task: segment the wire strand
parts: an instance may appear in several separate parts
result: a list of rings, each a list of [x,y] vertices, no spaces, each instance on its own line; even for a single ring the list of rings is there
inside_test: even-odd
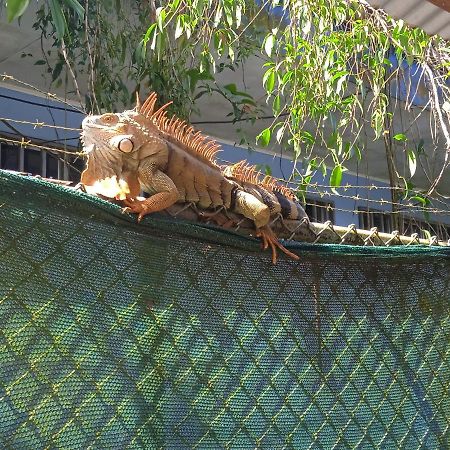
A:
[[[34,104],[39,106],[48,107],[55,109],[69,110],[75,113],[86,114],[84,108],[80,108],[70,103],[65,100],[60,98],[55,94],[44,91],[29,83],[20,80],[9,74],[4,73],[0,75],[2,81],[10,82],[11,81],[20,85],[24,86],[37,92],[53,100],[64,104],[70,107],[72,109],[62,108],[55,106],[46,105],[21,99],[17,99],[3,95],[0,95],[5,98],[9,98],[13,100],[20,101],[25,103]]]
[[[16,123],[20,124],[31,125],[35,128],[50,128],[57,129],[65,131],[75,131],[80,132],[83,130],[80,128],[76,128],[66,127],[58,125],[53,125],[38,121],[34,122],[23,120],[13,119],[4,117],[0,117],[0,121],[4,121]]]

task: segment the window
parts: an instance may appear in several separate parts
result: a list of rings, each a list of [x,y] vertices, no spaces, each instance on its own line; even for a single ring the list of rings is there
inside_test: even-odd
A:
[[[0,168],[2,169],[20,171],[20,148],[9,144],[1,143],[0,146],[0,151],[1,155],[0,162]]]
[[[58,158],[54,155],[48,152],[46,152],[46,172],[45,176],[48,178],[53,178],[57,179],[59,176],[59,172],[58,168],[59,164]]]
[[[366,207],[359,207],[358,210],[359,224],[359,228],[369,230],[375,226],[379,232],[388,233],[392,233],[392,220],[390,211],[385,211],[377,210]]]
[[[42,175],[42,170],[43,166],[42,155],[41,151],[37,150],[29,149],[28,148],[24,150],[24,166],[23,171],[35,175]]]
[[[439,240],[446,241],[450,239],[450,225],[439,223],[430,223],[412,218],[403,218],[403,231],[405,235],[410,235],[414,233],[418,234],[420,238],[426,239],[429,237],[427,232],[429,232],[431,236],[437,236]]]
[[[435,223],[430,223],[410,217],[400,217],[400,221],[399,228],[402,235],[409,236],[417,232],[420,238],[428,239],[428,232],[433,236],[437,236],[439,240],[446,241],[450,239],[450,225]],[[386,233],[392,233],[393,229],[393,224],[391,212],[372,209],[364,207],[358,207],[359,217],[359,228],[369,230],[374,227],[377,227],[378,231]]]
[[[58,179],[67,179],[77,183],[80,179],[80,175],[84,167],[84,160],[78,156],[67,155],[63,162],[63,158],[59,155],[50,151],[42,151],[37,149],[32,146],[28,147],[23,147],[9,144],[1,141],[0,136],[0,169],[13,170],[11,171],[25,172],[34,175],[40,175],[44,177]]]
[[[309,217],[310,221],[314,222],[323,223],[327,221],[330,221],[334,223],[334,203],[330,202],[326,202],[307,198],[305,205],[305,211]]]
[[[81,175],[81,173],[84,169],[84,163],[83,159],[77,156],[75,157],[68,158],[69,168],[68,179],[76,183],[80,181]]]

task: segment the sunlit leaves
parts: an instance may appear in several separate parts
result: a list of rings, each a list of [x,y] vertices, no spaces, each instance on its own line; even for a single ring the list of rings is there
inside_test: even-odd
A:
[[[333,180],[337,183],[345,169],[344,165],[351,158],[362,159],[363,147],[350,138],[343,139],[344,133],[359,133],[363,123],[371,124],[375,138],[381,138],[387,131],[391,119],[388,107],[390,100],[385,88],[386,78],[393,67],[391,55],[397,40],[402,52],[415,55],[422,51],[428,39],[423,33],[411,30],[402,23],[389,23],[392,36],[378,27],[374,20],[360,12],[360,3],[343,0],[306,0],[302,2],[284,0],[283,6],[289,13],[290,22],[272,22],[259,42],[255,41],[253,51],[265,57],[261,82],[267,96],[266,102],[276,120],[258,135],[259,145],[268,145],[272,134],[279,145],[288,145],[297,159],[320,145],[326,149],[334,167]],[[197,34],[197,41],[204,43],[200,57],[200,72],[214,74],[219,60],[226,58],[233,63],[239,54],[241,45],[253,30],[251,26],[244,27],[246,33],[242,34],[237,30],[242,23],[257,26],[257,20],[266,14],[258,9],[251,10],[250,2],[243,0],[224,0],[216,3],[211,0],[181,0],[167,4],[165,20],[166,25],[157,29],[157,35],[171,34],[179,42],[182,37],[193,38],[189,33],[204,29],[205,35]],[[236,93],[238,88],[232,83],[222,87],[229,98],[240,97]],[[370,92],[370,102],[364,103],[364,98]],[[172,21],[172,32],[167,24]],[[185,40],[182,45],[190,45]]]
[[[264,147],[266,147],[269,145],[271,138],[271,129],[269,128],[265,128],[256,138],[256,140],[258,144]]]
[[[259,127],[258,144],[262,146],[273,144],[278,148],[283,147],[310,170],[326,172],[325,164],[331,167],[330,184],[336,187],[341,183],[345,166],[350,159],[359,160],[364,156],[364,143],[380,138],[379,145],[384,145],[384,137],[392,135],[394,151],[405,152],[404,170],[412,177],[417,171],[418,160],[425,151],[423,145],[408,151],[414,139],[392,132],[391,92],[388,85],[403,58],[403,66],[421,60],[426,53],[430,39],[422,30],[409,28],[403,23],[386,18],[386,29],[381,28],[374,14],[366,14],[362,2],[343,0],[291,0],[260,2],[245,0],[172,0],[156,2],[157,10],[149,14],[149,2],[137,2],[133,11],[138,26],[128,31],[119,16],[121,2],[110,2],[71,0],[47,0],[43,7],[51,18],[48,25],[60,40],[75,36],[75,43],[66,42],[67,48],[78,57],[80,71],[94,73],[96,94],[113,102],[115,89],[123,91],[122,99],[128,97],[123,79],[138,87],[158,90],[165,101],[174,100],[174,108],[186,117],[195,106],[195,101],[206,94],[221,95],[231,106],[227,113],[230,120],[251,120]],[[249,83],[247,78],[229,80],[223,72],[239,70],[245,60],[261,68],[261,79]],[[96,34],[93,63],[91,68],[86,43],[90,39],[82,28],[74,32],[74,17],[79,22],[85,13]],[[8,18],[19,16],[29,3],[25,0],[8,0]],[[289,14],[289,21],[268,14],[268,8],[281,5]],[[263,86],[265,95],[256,101],[244,90],[248,87],[252,89]],[[47,69],[60,78],[61,65]],[[263,116],[273,116],[270,126],[258,120]],[[315,160],[319,148],[324,158],[308,166],[308,161]],[[111,11],[118,15],[108,24],[106,17]],[[302,180],[309,181],[311,173]],[[450,109],[445,103],[444,112]],[[84,11],[84,4],[91,11]]]
[[[343,175],[344,169],[342,165],[338,164],[333,169],[330,176],[330,186],[332,186],[332,190],[335,191],[335,188],[341,186],[342,182]]]
[[[408,150],[407,153],[408,164],[410,173],[410,176],[413,177],[416,171],[417,165],[417,161],[416,156],[413,150]]]

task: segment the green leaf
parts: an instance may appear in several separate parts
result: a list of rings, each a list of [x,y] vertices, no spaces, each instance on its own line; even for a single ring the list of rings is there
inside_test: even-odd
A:
[[[235,56],[235,54],[233,49],[230,45],[228,48],[228,55],[231,61],[234,62]]]
[[[335,188],[340,186],[342,182],[343,171],[343,167],[339,164],[334,167],[334,168],[330,176],[330,186],[332,186],[332,190],[336,193],[336,192]]]
[[[425,197],[422,196],[418,194],[418,195],[413,196],[412,195],[411,200],[414,200],[420,203],[424,206],[426,206],[429,202],[429,200]]]
[[[277,131],[276,135],[276,139],[278,143],[281,143],[285,130],[285,126],[281,126]]]
[[[151,25],[147,30],[143,40],[144,45],[146,45],[152,35],[153,34],[155,33],[157,25],[156,23],[155,23]]]
[[[251,105],[256,107],[257,105],[254,100],[248,98],[244,98],[239,101],[240,104],[244,104]]]
[[[362,155],[360,147],[355,143],[352,148],[353,148],[354,153],[356,156],[358,160],[360,160],[362,159]]]
[[[273,91],[275,84],[275,73],[273,68],[269,68],[265,73],[263,77],[263,84],[268,94],[269,94]]]
[[[219,24],[222,17],[222,7],[219,6],[216,10],[216,13],[214,19],[213,27],[216,28],[217,28]]]
[[[416,155],[415,155],[414,151],[410,150],[408,150],[407,155],[408,159],[408,163],[411,177],[413,177],[416,171],[417,165]]]
[[[240,5],[236,5],[236,9],[235,13],[236,17],[236,28],[239,28],[241,24],[242,18],[242,9]]]
[[[176,41],[183,33],[184,27],[184,18],[183,16],[179,16],[177,19],[176,24],[175,34],[174,37]]]
[[[16,18],[21,16],[24,12],[28,6],[29,2],[29,0],[8,0],[7,3],[7,18],[8,22],[10,22]]]
[[[273,47],[274,47],[275,40],[275,36],[272,34],[270,34],[266,36],[264,43],[264,49],[266,53],[270,58],[271,56]]]
[[[161,33],[165,30],[164,29],[166,14],[165,10],[161,7],[160,7],[156,9],[157,25]]]
[[[394,134],[393,139],[396,139],[394,140],[399,141],[403,142],[407,141],[407,138],[405,134],[400,133],[395,135]]]
[[[339,94],[343,88],[344,82],[346,81],[347,77],[347,75],[343,75],[345,76],[340,77],[337,82],[336,87],[336,93]]]
[[[64,65],[63,61],[58,61],[58,62],[55,66],[52,72],[52,82],[56,80],[60,75],[63,67],[64,67]]]
[[[41,59],[42,60],[38,60],[33,64],[36,65],[45,65],[46,63],[46,61]]]
[[[425,237],[425,239],[431,240],[432,236],[429,230],[423,229],[421,229],[421,231]]]
[[[214,78],[210,73],[206,71],[200,72],[200,70],[196,68],[187,71],[186,73],[189,77],[189,84],[191,92],[193,93],[199,80],[209,80],[213,81],[215,79]]]
[[[315,143],[315,139],[313,135],[308,131],[304,130],[301,130],[300,133],[301,141],[310,145],[312,145]]]
[[[8,22],[11,22],[18,17],[19,17],[24,13],[27,8],[29,3],[30,3],[30,0],[9,0],[6,4],[6,8],[8,12]]]
[[[222,56],[223,49],[223,45],[222,34],[218,32],[217,31],[214,35],[213,39],[214,47],[216,50],[220,58],[221,54]]]
[[[280,102],[281,104],[280,96],[278,95],[274,98],[272,107],[274,115],[277,116],[280,114],[280,107],[281,109]]]
[[[417,152],[420,156],[421,153],[425,153],[424,143],[424,139],[420,139],[418,144],[417,145]]]
[[[260,144],[260,145],[264,147],[268,146],[269,143],[271,138],[271,132],[270,128],[265,128],[256,138],[256,142]]]
[[[76,0],[64,0],[64,1],[70,8],[74,10],[81,20],[82,19],[84,18],[85,10],[83,6]]]
[[[146,45],[144,41],[142,39],[137,45],[135,51],[134,49],[133,57],[137,62],[141,62],[145,59],[146,53]]]
[[[66,20],[60,5],[57,0],[48,0],[49,7],[51,12],[53,26],[54,24],[56,31],[57,38],[61,40],[66,32],[67,26]]]
[[[224,86],[223,87],[231,93],[235,95],[236,95],[237,91],[237,89],[236,84],[232,83]]]

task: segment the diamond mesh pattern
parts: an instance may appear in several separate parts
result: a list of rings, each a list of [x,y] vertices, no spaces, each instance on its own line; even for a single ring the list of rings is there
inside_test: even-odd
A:
[[[153,219],[139,226],[121,214],[113,206],[37,181],[0,173],[0,447],[5,448],[104,448],[235,449],[447,448],[450,432],[450,395],[449,250],[428,248],[359,250],[353,247],[300,246],[301,261],[295,262],[281,258],[277,266],[249,240],[199,227]]]

